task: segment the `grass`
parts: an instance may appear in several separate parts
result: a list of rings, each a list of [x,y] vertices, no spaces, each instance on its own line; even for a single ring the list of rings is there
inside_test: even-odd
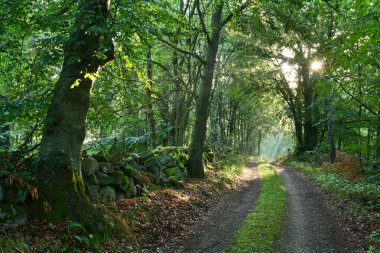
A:
[[[244,166],[249,159],[249,157],[241,155],[235,154],[230,154],[228,157],[220,162],[222,166],[217,172],[218,172],[218,176],[219,184],[226,186],[233,184],[242,173],[243,171]]]
[[[232,244],[224,253],[266,253],[273,252],[275,239],[279,234],[282,226],[285,209],[285,191],[280,177],[274,168],[274,167],[268,164],[259,165],[260,176],[262,180],[262,189],[257,203],[253,212],[249,213],[245,220],[244,224],[236,233],[234,242]]]

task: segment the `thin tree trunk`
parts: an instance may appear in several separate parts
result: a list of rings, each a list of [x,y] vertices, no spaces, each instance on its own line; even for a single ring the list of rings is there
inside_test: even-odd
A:
[[[155,120],[153,104],[152,92],[153,80],[153,67],[151,53],[152,46],[150,44],[147,49],[147,55],[146,53],[147,61],[146,70],[148,81],[148,85],[146,88],[146,93],[148,102],[147,111],[146,113],[148,125],[148,130],[147,128],[150,138],[149,143],[149,147],[152,151],[155,147],[156,139]]]
[[[262,134],[261,130],[259,130],[258,137],[258,145],[257,143],[258,153],[257,151],[259,157],[261,154],[261,148]]]
[[[338,134],[338,150],[341,151],[342,147],[342,143],[341,132],[339,129]]]
[[[359,155],[360,171],[364,170],[363,169],[362,145],[361,125],[362,123],[362,112],[363,108],[361,102],[359,105],[358,119],[359,121],[358,137],[359,149]],[[359,88],[359,99],[362,100],[362,89],[360,85]],[[360,75],[360,67],[359,65],[359,77]]]
[[[376,156],[376,161],[380,161],[380,112],[379,110],[377,117],[377,123],[376,140],[376,145],[375,149],[376,153],[375,152]]]
[[[334,163],[335,161],[336,153],[334,137],[334,128],[333,124],[334,124],[333,104],[332,97],[330,96],[326,98],[327,110],[327,119],[328,135],[329,153],[329,157],[330,163]]]
[[[113,59],[113,45],[110,34],[101,31],[106,31],[109,4],[109,0],[79,0],[77,15],[68,41],[64,47],[64,60],[63,65],[46,118],[40,152],[41,163],[36,172],[40,194],[38,201],[33,201],[28,213],[31,218],[40,217],[46,217],[51,219],[68,218],[76,220],[91,230],[104,231],[104,220],[92,207],[86,194],[82,178],[80,154],[86,131],[85,127],[86,117],[90,102],[90,91],[94,81],[94,77],[102,66]],[[105,58],[97,58],[97,52],[104,52]],[[94,27],[104,27],[92,33]]]
[[[371,147],[372,149],[371,144],[371,128],[368,128],[367,131],[367,154],[366,158],[368,162],[369,161],[371,157]]]
[[[9,133],[10,129],[9,125],[0,126],[0,150],[2,149],[7,150],[9,149],[11,144],[10,137]],[[6,99],[6,97],[0,95],[0,105],[5,103]],[[7,123],[4,121],[2,122],[0,122],[0,124]]]

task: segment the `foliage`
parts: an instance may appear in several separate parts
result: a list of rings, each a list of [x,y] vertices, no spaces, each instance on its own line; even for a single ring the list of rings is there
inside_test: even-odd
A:
[[[337,152],[335,161],[333,164],[326,162],[323,164],[323,168],[333,170],[335,173],[340,174],[349,179],[359,181],[362,177],[362,175],[360,171],[360,165],[359,161],[350,155],[346,153],[342,152]]]
[[[365,181],[361,182],[354,182],[351,180],[347,179],[336,173],[332,171],[327,171],[320,168],[316,168],[306,163],[292,161],[288,163],[290,167],[291,166],[300,169],[312,177],[319,184],[324,188],[330,191],[338,194],[342,196],[360,204],[376,210],[380,209],[380,189],[379,185]]]
[[[243,171],[244,166],[249,159],[249,157],[241,155],[234,154],[230,154],[224,159],[219,162],[221,164],[221,168],[216,170],[218,171],[219,177],[219,184],[226,186],[231,185],[235,182],[242,173]]]
[[[258,200],[252,212],[248,214],[243,226],[237,231],[234,242],[232,244],[225,252],[247,252],[268,253],[273,252],[275,244],[275,240],[279,234],[280,230],[282,226],[285,208],[285,189],[284,189],[279,175],[276,171],[274,167],[268,164],[259,164],[260,176],[262,179],[262,189]]]

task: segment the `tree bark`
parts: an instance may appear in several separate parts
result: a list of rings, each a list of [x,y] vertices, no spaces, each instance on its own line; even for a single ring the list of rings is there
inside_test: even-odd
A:
[[[55,86],[54,94],[46,116],[40,152],[40,165],[35,173],[38,183],[39,197],[38,201],[33,201],[29,211],[29,218],[42,217],[50,219],[58,219],[65,218],[77,220],[90,230],[97,231],[104,231],[105,225],[103,217],[93,209],[85,192],[81,170],[81,148],[86,132],[85,127],[86,117],[90,102],[90,91],[93,85],[94,79],[100,68],[113,59],[114,48],[110,34],[105,32],[107,23],[109,0],[79,0],[77,15],[68,41],[64,46],[64,62],[59,78]],[[104,29],[95,29],[99,27]]]
[[[304,141],[305,151],[312,150],[317,146],[318,129],[314,126],[315,122],[315,112],[313,102],[314,104],[314,89],[312,80],[310,78],[309,62],[305,58],[304,61],[301,65],[302,84],[303,88],[304,102]]]
[[[376,140],[376,148],[375,146],[376,152],[376,161],[380,161],[380,110],[377,115],[377,123]]]
[[[211,93],[218,49],[220,41],[221,30],[223,26],[222,21],[222,14],[224,5],[224,1],[215,1],[216,3],[214,12],[212,16],[211,25],[212,30],[210,40],[207,44],[206,56],[206,60],[203,67],[203,74],[199,89],[196,103],[195,120],[189,152],[188,169],[190,177],[200,178],[204,177],[203,151],[207,128],[207,123],[209,102]]]
[[[155,118],[154,113],[152,93],[153,79],[153,67],[151,53],[152,46],[148,45],[146,57],[147,57],[147,61],[146,70],[148,81],[148,85],[146,88],[146,92],[148,103],[146,114],[147,118],[148,126],[148,130],[150,138],[149,143],[149,147],[152,151],[155,147],[156,139]]]
[[[0,125],[0,150],[2,149],[7,150],[9,149],[11,145],[10,136],[9,134],[10,128],[8,124],[6,124],[2,126]],[[0,95],[0,105],[5,103],[6,101],[6,97]],[[0,124],[6,123],[7,123],[5,119],[4,121],[0,121]],[[4,105],[3,105],[4,107],[6,106]],[[3,109],[6,110],[6,108]]]
[[[333,107],[332,97],[330,96],[326,98],[327,109],[327,119],[328,135],[329,153],[329,157],[330,163],[334,163],[335,162],[336,152],[334,137],[334,129],[333,125],[334,120]]]

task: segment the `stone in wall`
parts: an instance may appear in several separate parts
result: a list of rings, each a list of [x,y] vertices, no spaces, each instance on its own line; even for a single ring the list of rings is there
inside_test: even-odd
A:
[[[85,176],[89,176],[93,174],[99,170],[99,164],[97,160],[93,158],[87,158],[83,160],[82,159],[81,165],[82,175]]]

